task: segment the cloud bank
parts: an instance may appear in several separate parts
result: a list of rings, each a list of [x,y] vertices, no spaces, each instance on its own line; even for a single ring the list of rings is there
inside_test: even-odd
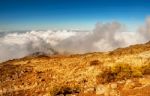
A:
[[[34,31],[19,33],[21,32],[5,33],[5,35],[1,33],[0,36],[0,62],[7,60],[16,58],[20,58],[34,53],[39,52],[47,54],[60,54],[71,53],[69,54],[76,53],[82,53],[100,51],[109,51],[119,47],[125,47],[134,44],[142,43],[146,42],[150,40],[150,18],[147,18],[145,25],[139,27],[136,32],[128,32],[124,31],[124,25],[118,22],[102,23],[97,23],[94,28],[93,31],[89,32],[85,32],[79,31],[80,32],[74,31],[66,31],[68,30],[60,31],[61,30],[55,31],[50,31],[52,30],[44,31]]]

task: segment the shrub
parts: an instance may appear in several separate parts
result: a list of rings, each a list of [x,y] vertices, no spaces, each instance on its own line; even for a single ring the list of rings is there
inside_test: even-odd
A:
[[[49,93],[53,96],[57,96],[61,95],[65,96],[71,94],[78,94],[80,92],[80,88],[77,86],[72,86],[62,85],[64,86],[54,87],[53,90]]]
[[[111,67],[107,67],[103,69],[102,68],[102,73],[97,76],[96,79],[98,84],[101,83],[103,84],[104,83],[110,82],[114,80],[116,76],[116,73],[113,73],[110,68]]]
[[[145,74],[150,74],[150,63],[148,62],[146,63],[141,67],[142,69],[142,73]]]
[[[92,66],[95,65],[104,64],[100,61],[98,60],[94,60],[90,62],[91,67]]]
[[[142,70],[145,72],[146,69],[148,69],[148,67],[144,67],[144,70],[143,67],[138,67],[129,65],[129,64],[120,63],[118,64],[117,64],[113,66],[104,68],[103,70],[102,68],[102,73],[97,76],[97,83],[106,83],[114,81],[119,80],[127,79],[133,77],[139,77],[143,76],[143,74]]]

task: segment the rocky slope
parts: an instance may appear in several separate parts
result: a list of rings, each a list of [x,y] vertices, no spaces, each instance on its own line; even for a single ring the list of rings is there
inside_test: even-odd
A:
[[[72,55],[62,55],[48,56],[44,55],[36,56],[29,56],[21,59],[11,60],[0,64],[0,95],[5,96],[150,96],[150,42],[144,44],[135,45],[125,48],[120,48],[115,50],[111,52],[100,53],[92,53]]]

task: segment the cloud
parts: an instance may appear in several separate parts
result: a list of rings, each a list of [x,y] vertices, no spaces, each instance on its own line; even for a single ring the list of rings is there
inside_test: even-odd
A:
[[[60,32],[44,31],[30,31],[32,32],[28,32],[19,34],[18,32],[14,33],[9,33],[6,35],[2,37],[0,37],[0,61],[3,61],[11,59],[23,57],[34,53],[37,52],[42,52],[48,54],[54,54],[53,46],[54,46],[60,42],[62,40],[71,36],[75,34],[74,32],[68,32],[64,31]]]
[[[86,34],[85,33],[81,34],[79,33],[76,35],[66,39],[62,40],[56,47],[58,50],[65,51],[73,53],[76,52],[74,53],[79,53],[95,51],[102,51],[103,49],[104,48],[100,48],[97,46],[93,44],[100,42],[107,43],[109,43],[110,46],[118,45],[116,44],[120,42],[121,41],[116,41],[114,37],[116,36],[114,35],[121,31],[121,26],[122,28],[121,24],[120,24],[116,22],[111,22],[113,23],[100,24],[102,23],[97,23],[94,30],[92,31],[94,32],[90,32]],[[102,47],[106,45],[102,44],[103,45],[98,45]]]
[[[145,24],[143,26],[139,27],[138,31],[141,36],[142,34],[143,39],[148,40],[150,39],[150,18],[149,16],[146,20]]]
[[[5,33],[5,35],[1,34],[0,39],[0,62],[7,60],[16,58],[20,58],[37,52],[41,52],[47,54],[53,54],[57,53],[61,54],[70,53],[83,53],[87,52],[104,51],[109,51],[119,47],[125,47],[134,44],[146,42],[149,40],[150,36],[150,18],[147,18],[145,25],[141,26],[139,26],[139,29],[135,32],[126,32],[123,24],[120,23],[115,21],[116,22],[104,23],[98,23],[96,24],[94,29],[90,32],[80,31],[79,32],[75,31],[66,31],[68,30],[61,31],[63,30],[53,31],[49,30],[45,31],[39,31],[21,32],[23,33],[17,32],[9,33]]]

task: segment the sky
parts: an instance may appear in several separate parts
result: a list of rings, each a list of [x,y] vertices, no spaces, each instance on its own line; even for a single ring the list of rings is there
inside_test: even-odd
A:
[[[16,58],[20,58],[26,56],[39,52],[46,54],[53,54],[57,53],[60,54],[64,54],[68,53],[71,54],[93,52],[110,51],[122,47],[126,47],[130,45],[138,44],[148,42],[150,37],[150,0],[0,0],[0,58],[0,62]]]
[[[1,0],[0,3],[0,30],[10,30],[8,31],[16,30],[38,30],[43,29],[41,30],[54,29],[76,29],[89,30],[93,29],[96,23],[99,22],[103,22],[118,21],[123,23],[129,27],[130,27],[132,31],[134,28],[144,22],[145,18],[150,15],[150,0]]]

